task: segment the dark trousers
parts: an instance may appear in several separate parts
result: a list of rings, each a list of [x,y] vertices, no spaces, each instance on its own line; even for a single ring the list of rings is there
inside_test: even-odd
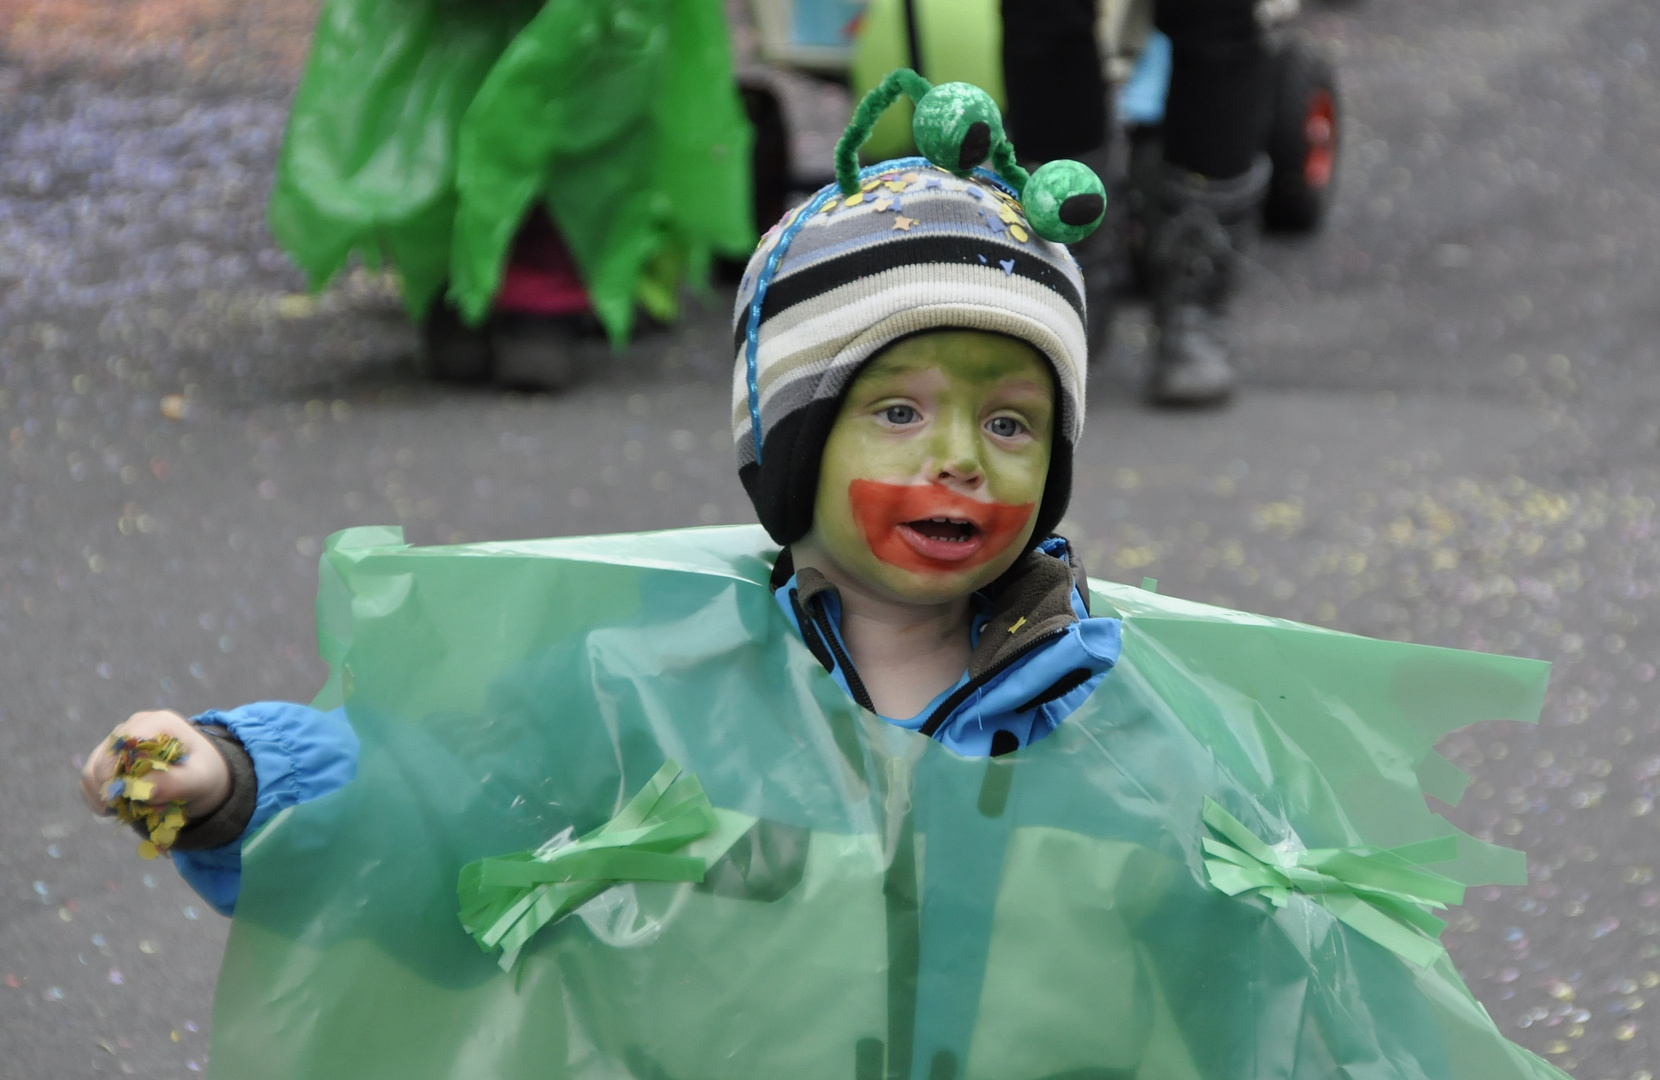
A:
[[[1164,127],[1164,154],[1169,164],[1215,179],[1235,178],[1248,170],[1262,146],[1267,91],[1267,53],[1261,30],[1254,17],[1254,0],[1157,0],[1156,23],[1173,43],[1173,71]],[[1008,130],[1022,157],[1039,161],[1083,155],[1101,146],[1107,139],[1106,93],[1095,37],[1096,0],[1002,0],[1003,51]]]

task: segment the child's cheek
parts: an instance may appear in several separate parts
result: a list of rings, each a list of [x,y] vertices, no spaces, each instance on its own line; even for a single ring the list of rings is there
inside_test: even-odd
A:
[[[998,502],[1013,504],[1035,503],[1040,501],[1047,481],[1049,456],[1041,447],[1033,446],[1025,452],[988,455],[985,467],[988,494]]]
[[[866,437],[850,441],[849,452],[844,459],[843,472],[848,480],[858,479],[895,483],[913,482],[920,479],[928,458],[927,448],[923,440],[884,438],[872,434]]]

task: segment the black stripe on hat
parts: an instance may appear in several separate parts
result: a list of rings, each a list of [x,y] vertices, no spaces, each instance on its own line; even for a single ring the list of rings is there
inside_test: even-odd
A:
[[[894,241],[882,241],[814,264],[771,282],[763,303],[761,324],[791,307],[859,279],[906,266],[937,264],[983,266],[999,270],[1006,261],[1011,264],[1006,272],[1032,281],[1060,295],[1083,321],[1085,314],[1083,298],[1070,278],[1054,263],[1033,254],[1032,249],[988,239],[956,235],[930,235]],[[734,350],[745,347],[749,319],[746,312],[734,330]]]

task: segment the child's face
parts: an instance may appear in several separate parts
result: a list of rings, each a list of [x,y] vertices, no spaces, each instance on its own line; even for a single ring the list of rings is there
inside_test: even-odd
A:
[[[871,361],[851,386],[826,444],[809,542],[876,592],[909,602],[938,603],[964,597],[990,583],[1010,567],[1028,542],[1042,497],[1050,460],[1054,405],[1053,379],[1045,360],[1029,344],[996,334],[956,329],[919,334],[894,344]]]

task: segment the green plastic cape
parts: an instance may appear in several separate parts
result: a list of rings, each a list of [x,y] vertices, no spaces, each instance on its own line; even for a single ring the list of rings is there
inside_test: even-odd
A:
[[[718,0],[326,0],[293,106],[268,210],[273,234],[320,289],[357,250],[373,263],[385,258],[401,273],[407,307],[418,319],[444,286],[467,320],[477,322],[490,309],[516,229],[535,199],[544,199],[586,282],[596,313],[616,341],[627,339],[637,300],[656,316],[671,317],[682,276],[701,281],[713,253],[744,258],[754,244],[749,173],[750,132],[733,82],[727,32]]]
[[[758,527],[412,549],[395,529],[355,529],[334,537],[323,558],[318,641],[333,672],[318,705],[344,705],[363,743],[358,777],[338,792],[284,812],[245,845],[243,885],[216,997],[211,1067],[222,1078],[580,1078],[584,1080],[1333,1080],[1564,1080],[1564,1074],[1504,1039],[1443,954],[1421,967],[1377,943],[1295,888],[1280,907],[1254,891],[1228,896],[1207,877],[1204,819],[1229,820],[1278,849],[1394,847],[1442,838],[1459,856],[1434,868],[1462,882],[1521,880],[1522,856],[1463,836],[1425,806],[1423,787],[1455,799],[1459,773],[1431,750],[1439,735],[1476,719],[1536,720],[1548,668],[1539,662],[1376,641],[1098,583],[1094,610],[1124,619],[1123,658],[1089,701],[1048,738],[1007,758],[970,760],[854,707],[795,635],[765,584],[775,552]],[[533,936],[507,974],[461,927],[457,877],[473,861],[533,849],[568,828],[588,837],[674,772],[696,777],[722,823],[737,822],[701,881],[624,881]]]

